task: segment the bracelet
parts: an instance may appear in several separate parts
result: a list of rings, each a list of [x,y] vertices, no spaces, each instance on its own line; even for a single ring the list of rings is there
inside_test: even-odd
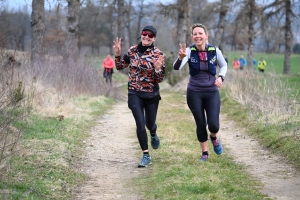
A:
[[[115,56],[115,58],[121,58],[121,56]]]
[[[159,70],[156,70],[155,68],[155,72],[158,73],[162,71],[161,67]]]

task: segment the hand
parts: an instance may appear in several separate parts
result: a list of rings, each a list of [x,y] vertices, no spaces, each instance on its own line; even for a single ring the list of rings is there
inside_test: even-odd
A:
[[[178,53],[179,57],[180,61],[181,60],[185,57],[186,57],[187,53],[186,55],[186,45],[185,43],[183,47],[180,43],[179,45],[180,49],[179,50],[179,55]]]
[[[113,47],[115,52],[115,56],[121,56],[121,37],[119,40],[118,36],[114,42],[114,43]]]
[[[221,77],[218,77],[215,82],[214,84],[219,88],[221,87],[223,82]]]
[[[165,56],[161,55],[157,57],[159,58],[155,61],[154,62],[154,66],[156,71],[159,71],[161,68],[164,61],[164,57]]]

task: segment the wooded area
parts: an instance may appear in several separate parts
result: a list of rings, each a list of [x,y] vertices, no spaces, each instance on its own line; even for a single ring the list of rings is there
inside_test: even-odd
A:
[[[219,47],[224,51],[234,51],[239,50],[248,52],[248,69],[253,70],[253,59],[255,50],[270,53],[285,53],[285,59],[283,73],[288,75],[290,71],[289,57],[292,53],[300,53],[299,40],[299,20],[300,12],[299,8],[300,2],[296,0],[257,1],[253,0],[221,0],[217,1],[177,0],[173,3],[157,1],[133,0],[56,0],[51,7],[45,6],[45,1],[32,0],[31,13],[28,12],[28,8],[9,9],[1,5],[0,16],[0,48],[31,52],[32,61],[40,60],[45,54],[56,55],[62,55],[68,63],[76,61],[79,55],[95,55],[112,53],[112,45],[115,37],[123,38],[125,48],[137,43],[141,28],[146,25],[151,24],[157,27],[158,33],[156,43],[168,56],[170,51],[177,52],[179,42],[190,45],[190,34],[189,27],[194,23],[202,23],[209,29],[210,43]],[[1,4],[8,0],[2,0]]]

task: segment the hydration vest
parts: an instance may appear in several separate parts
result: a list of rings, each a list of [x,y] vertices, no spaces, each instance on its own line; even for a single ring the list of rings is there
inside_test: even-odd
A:
[[[189,72],[192,77],[200,72],[200,59],[199,52],[194,44],[190,46],[191,51],[189,61],[188,59],[189,68]],[[213,46],[208,44],[206,49],[208,68],[208,72],[212,75],[216,75],[217,60],[216,53],[216,47]]]

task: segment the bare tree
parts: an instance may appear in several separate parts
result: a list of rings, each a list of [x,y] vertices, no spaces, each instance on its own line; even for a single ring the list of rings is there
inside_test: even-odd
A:
[[[145,15],[144,10],[145,5],[144,2],[146,0],[140,0],[139,3],[139,7],[138,20],[137,25],[136,38],[138,38],[140,36],[141,32],[140,33],[141,29],[141,22]]]
[[[78,43],[78,32],[79,18],[80,4],[80,0],[67,0],[68,6],[67,25],[67,32],[65,48],[66,58],[68,64],[71,64],[77,60],[79,54]]]
[[[285,46],[284,63],[283,70],[283,74],[289,74],[290,72],[290,57],[292,49],[291,48],[292,46],[293,36],[291,28],[292,21],[291,18],[295,16],[292,9],[292,4],[291,0],[275,0],[275,1],[267,5],[261,10],[265,11],[267,10],[267,11],[264,18],[263,17],[263,21],[262,25],[267,20],[274,16],[278,15],[285,16],[284,29]]]
[[[132,18],[131,20],[132,12],[135,9],[132,6],[132,0],[128,0],[130,1],[126,4],[125,8],[126,6],[125,10],[126,20],[125,26],[127,30],[128,38],[128,43],[131,47],[132,43],[131,30],[131,24]]]
[[[186,44],[186,40],[188,32],[188,26],[187,22],[188,22],[189,11],[190,5],[189,7],[190,1],[191,0],[179,0],[177,1],[178,9],[177,26],[177,39],[176,37],[177,44]]]
[[[33,64],[40,60],[44,53],[44,45],[45,25],[45,18],[44,1],[38,0],[32,0],[32,5],[31,24],[32,34],[31,53],[31,58],[32,64]]]
[[[123,41],[121,45],[122,45],[122,51],[124,51],[124,50],[123,46],[124,48],[125,36],[125,17],[126,19],[125,5],[124,0],[118,0],[117,4],[118,8],[118,14],[117,23],[118,31],[117,33],[118,37],[122,38]]]
[[[254,71],[253,61],[254,57],[254,48],[255,30],[254,32],[255,17],[254,13],[257,13],[257,9],[256,5],[255,0],[248,0],[247,4],[246,4],[248,20],[248,47],[247,62],[247,66],[249,71]]]
[[[292,49],[293,33],[292,35],[291,24],[291,15],[293,15],[293,13],[291,7],[291,0],[285,0],[285,14],[286,12],[285,21],[285,50],[284,61],[284,65],[283,74],[289,74],[290,72],[290,57]]]
[[[223,45],[222,41],[224,33],[224,29],[226,21],[226,16],[229,9],[229,4],[234,0],[221,0],[219,14],[219,18],[216,32],[214,37],[213,44],[221,49],[223,49]]]

